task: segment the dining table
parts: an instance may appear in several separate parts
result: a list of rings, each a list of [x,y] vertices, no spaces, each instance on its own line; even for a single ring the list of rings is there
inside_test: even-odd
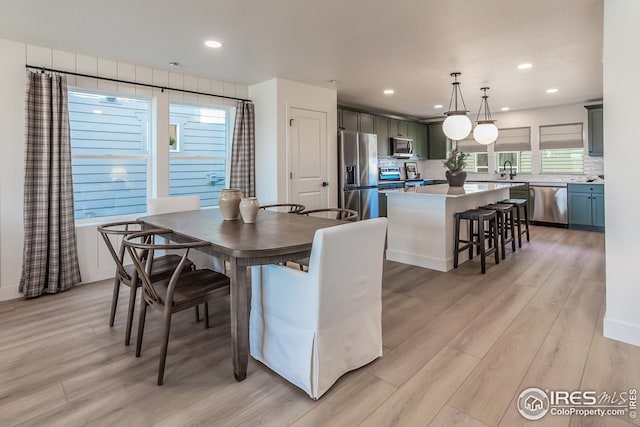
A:
[[[153,215],[140,218],[146,228],[163,228],[172,230],[170,239],[179,242],[186,242],[198,240],[209,242],[208,246],[197,249],[228,262],[227,274],[230,278],[230,307],[232,356],[234,376],[238,382],[246,378],[249,354],[249,320],[251,301],[251,288],[250,279],[247,269],[251,266],[284,263],[288,261],[309,257],[316,230],[340,224],[344,221],[319,217],[260,210],[255,223],[246,223],[239,217],[234,220],[224,220],[218,208]]]

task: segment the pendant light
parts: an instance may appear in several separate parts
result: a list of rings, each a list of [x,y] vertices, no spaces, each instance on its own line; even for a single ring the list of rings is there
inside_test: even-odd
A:
[[[491,88],[487,87],[480,88],[484,93],[482,97],[482,100],[476,121],[477,125],[473,132],[474,138],[479,144],[487,145],[496,141],[498,134],[498,129],[495,124],[495,120],[492,120],[490,111],[487,100],[489,96],[485,93]],[[480,115],[484,105],[484,119],[480,121]]]
[[[456,79],[462,74],[459,72],[454,72],[450,74],[454,79],[452,93],[449,106],[449,111],[444,114],[447,116],[443,124],[443,130],[445,134],[449,139],[458,141],[467,137],[471,131],[472,123],[465,113],[469,112],[466,108],[462,94],[459,88],[460,83]],[[458,110],[458,95],[462,103],[463,110]],[[454,108],[452,111],[452,103]]]

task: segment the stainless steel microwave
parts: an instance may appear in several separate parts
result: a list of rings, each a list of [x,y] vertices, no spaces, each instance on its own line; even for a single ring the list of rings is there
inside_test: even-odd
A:
[[[410,158],[413,154],[413,140],[408,138],[391,137],[392,147],[392,152],[394,157],[403,158]]]

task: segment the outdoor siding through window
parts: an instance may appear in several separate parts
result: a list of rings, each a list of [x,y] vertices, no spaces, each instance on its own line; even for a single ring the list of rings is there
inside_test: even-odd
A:
[[[74,210],[76,219],[113,216],[146,212],[146,207],[148,180],[148,144],[150,104],[146,99],[127,98],[82,92],[69,91],[69,118],[72,153],[72,168],[74,187]]]

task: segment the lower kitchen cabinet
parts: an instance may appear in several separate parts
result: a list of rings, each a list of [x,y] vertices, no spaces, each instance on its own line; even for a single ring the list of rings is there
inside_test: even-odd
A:
[[[604,184],[568,184],[567,190],[568,198],[568,214],[569,228],[590,230],[597,231],[604,231],[605,221],[604,196]]]

